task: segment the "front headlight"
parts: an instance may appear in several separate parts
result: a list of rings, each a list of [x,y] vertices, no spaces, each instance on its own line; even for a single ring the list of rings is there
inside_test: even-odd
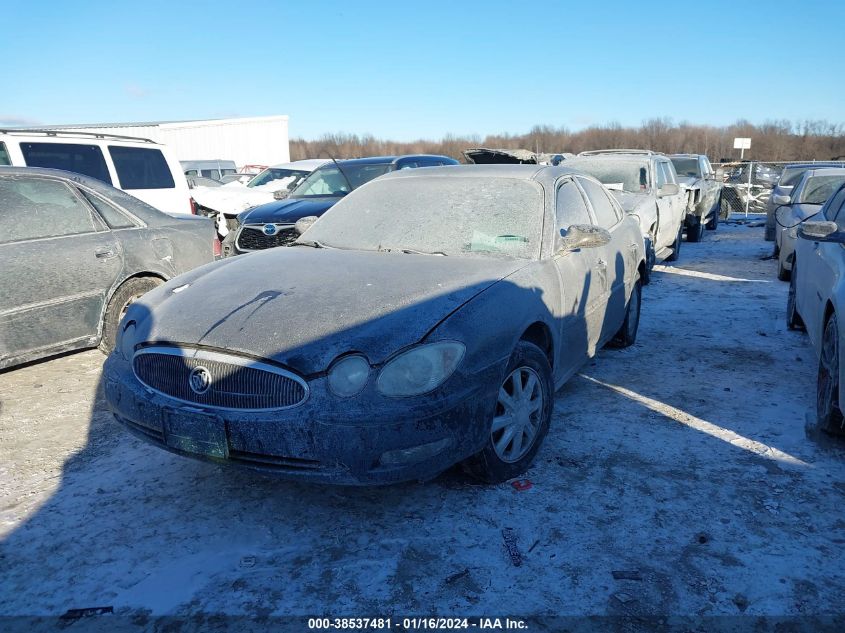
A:
[[[452,341],[444,341],[429,344],[419,345],[397,356],[386,364],[379,374],[377,381],[377,390],[385,396],[399,397],[421,395],[436,388],[452,375],[466,352],[463,343]]]
[[[135,340],[135,321],[129,321],[124,328],[119,328],[118,333],[118,339],[116,342],[116,347],[124,359],[128,361],[132,360],[134,354]]]
[[[368,361],[361,355],[351,355],[345,357],[333,364],[328,373],[328,386],[333,393],[341,397],[350,397],[356,395],[362,391],[368,379],[370,367]]]

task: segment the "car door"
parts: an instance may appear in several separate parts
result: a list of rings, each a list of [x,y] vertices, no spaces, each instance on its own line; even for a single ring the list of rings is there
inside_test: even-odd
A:
[[[59,179],[40,177],[2,176],[0,180],[0,248],[3,264],[0,275],[0,363],[11,358],[38,358],[52,351],[82,347],[96,342],[107,293],[117,279],[122,267],[122,255],[119,243],[99,221],[76,188]]]
[[[596,225],[608,231],[611,236],[610,243],[593,249],[598,257],[597,266],[600,272],[604,286],[602,299],[603,303],[599,312],[604,314],[595,343],[598,347],[611,336],[617,332],[623,321],[627,300],[627,287],[632,280],[631,263],[637,251],[637,245],[623,229],[621,225],[623,213],[601,185],[595,181],[579,177],[578,182],[585,192],[594,217]]]
[[[599,257],[594,249],[562,250],[561,230],[566,231],[573,225],[590,225],[594,223],[587,206],[586,200],[582,191],[571,178],[565,178],[557,184],[555,191],[555,252],[553,259],[559,277],[562,301],[559,318],[560,328],[559,335],[561,342],[555,364],[560,370],[556,375],[569,375],[582,363],[585,357],[591,354],[588,322],[593,312],[600,306],[602,293],[596,270]]]
[[[699,160],[702,177],[701,184],[702,190],[703,208],[708,211],[715,206],[719,186],[715,179],[715,174],[706,156],[699,156]]]
[[[654,193],[655,198],[658,211],[658,229],[655,238],[655,251],[659,251],[670,246],[674,242],[677,232],[677,227],[673,219],[675,214],[672,203],[669,197],[662,197],[658,196],[658,191],[667,183],[665,170],[662,169],[659,162],[655,162],[651,164],[653,170],[651,187]]]
[[[831,242],[819,242],[797,238],[803,241],[801,252],[801,259],[798,263],[800,278],[795,281],[805,285],[805,291],[801,293],[804,301],[798,307],[814,347],[820,343],[824,325],[823,321],[825,304],[842,278],[843,259],[845,259],[845,248],[842,244]],[[839,227],[839,231],[845,231],[845,189],[842,189],[817,218],[835,221]]]

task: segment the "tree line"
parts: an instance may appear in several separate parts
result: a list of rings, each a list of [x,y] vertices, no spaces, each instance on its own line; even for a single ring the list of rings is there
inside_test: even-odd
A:
[[[534,126],[527,134],[475,135],[464,136],[448,135],[439,140],[420,140],[405,142],[380,139],[373,136],[342,133],[327,134],[315,140],[294,139],[290,141],[291,160],[310,158],[351,158],[369,156],[423,153],[448,155],[464,162],[462,151],[473,146],[506,149],[523,149],[546,153],[578,152],[595,149],[634,148],[670,153],[704,153],[713,161],[739,159],[740,151],[733,149],[733,138],[748,137],[752,139],[751,150],[745,150],[745,159],[765,161],[832,160],[845,157],[845,124],[833,124],[826,121],[769,121],[758,125],[742,120],[728,126],[718,127],[684,123],[674,124],[669,118],[656,118],[645,121],[638,127],[625,127],[617,123],[589,127],[578,131],[547,125]]]

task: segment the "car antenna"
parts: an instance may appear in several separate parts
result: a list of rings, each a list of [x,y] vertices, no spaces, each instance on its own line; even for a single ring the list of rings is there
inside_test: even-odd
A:
[[[354,190],[355,188],[341,167],[338,162],[331,154],[327,152],[327,153],[346,181],[350,189],[350,192]]]

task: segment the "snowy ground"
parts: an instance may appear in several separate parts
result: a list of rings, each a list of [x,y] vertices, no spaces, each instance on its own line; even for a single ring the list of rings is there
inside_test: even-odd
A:
[[[142,626],[148,614],[232,613],[251,615],[637,615],[825,615],[845,612],[845,443],[815,433],[805,420],[813,406],[816,362],[805,335],[784,329],[787,285],[775,280],[775,262],[760,259],[771,251],[759,227],[723,224],[700,244],[684,244],[677,266],[660,266],[645,291],[639,342],[627,351],[604,350],[558,393],[551,431],[528,478],[534,484],[529,490],[475,485],[454,470],[429,483],[369,489],[305,486],[177,457],[133,439],[110,420],[97,393],[102,355],[92,350],[0,374],[0,615],[61,615],[69,609],[110,605]],[[523,562],[517,567],[502,539],[508,527]],[[632,579],[615,579],[613,571],[631,572]]]

